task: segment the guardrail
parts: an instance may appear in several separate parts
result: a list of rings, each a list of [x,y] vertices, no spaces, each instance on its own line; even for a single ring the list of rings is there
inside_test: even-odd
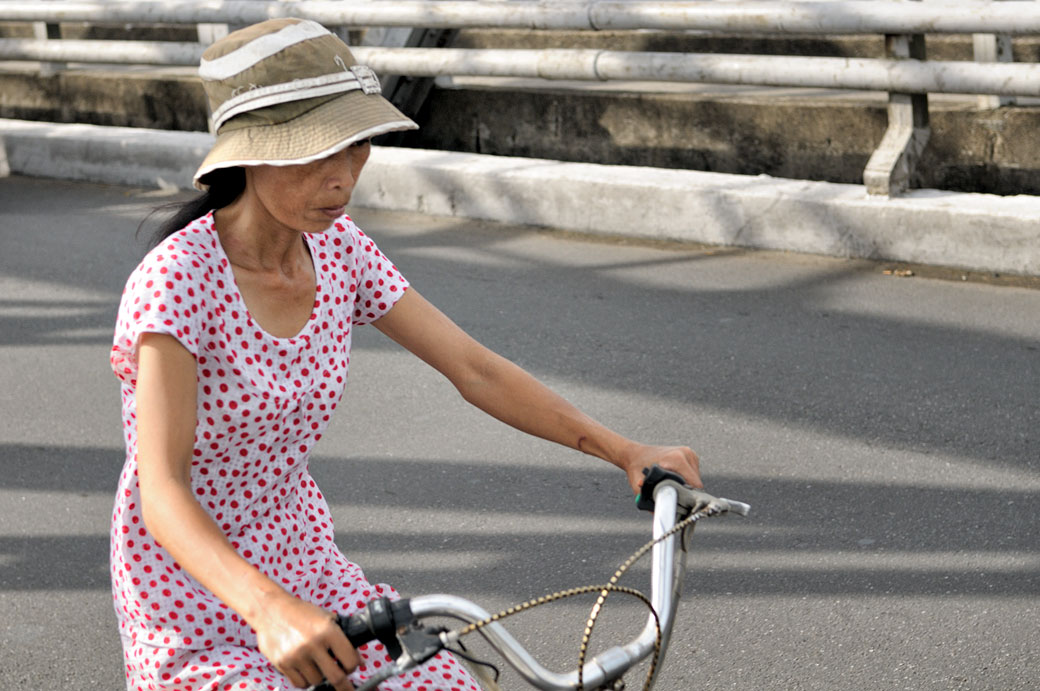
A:
[[[604,0],[537,1],[533,0],[377,0],[366,2],[219,0],[164,2],[87,2],[3,0],[1,19],[11,21],[75,22],[210,23],[248,24],[279,17],[309,18],[330,26],[421,26],[433,28],[514,28],[560,30],[692,30],[745,33],[860,34],[939,33],[994,33],[1026,35],[1040,34],[1040,13],[1032,0],[970,0],[954,3],[926,3],[902,0],[734,2],[700,1],[623,2]]]
[[[0,0],[0,21],[193,24],[248,24],[270,18],[292,16],[313,19],[331,27],[519,28],[553,30],[687,30],[760,34],[885,34],[887,57],[875,59],[632,52],[597,50],[467,50],[447,48],[355,48],[357,57],[381,73],[415,77],[484,76],[601,81],[623,80],[712,83],[884,91],[889,93],[889,129],[864,170],[864,181],[871,194],[895,195],[903,192],[929,137],[927,93],[942,93],[1040,97],[1040,65],[1003,62],[929,61],[925,59],[923,35],[938,33],[1040,35],[1040,2],[1013,0],[996,2],[930,3],[907,0],[861,0],[837,2],[585,2],[376,0],[364,3],[231,1],[181,2],[29,2]],[[50,64],[72,62],[196,65],[205,46],[196,43],[0,39],[0,59],[42,61]]]
[[[453,76],[482,76],[544,79],[548,80],[693,82],[928,93],[985,94],[1040,97],[1040,65],[1034,64],[810,57],[660,53],[577,49],[522,50],[429,48],[376,48],[359,46],[351,48],[356,57],[380,73],[422,77]],[[184,66],[197,65],[205,46],[193,43],[74,40],[0,39],[0,60],[19,60]]]

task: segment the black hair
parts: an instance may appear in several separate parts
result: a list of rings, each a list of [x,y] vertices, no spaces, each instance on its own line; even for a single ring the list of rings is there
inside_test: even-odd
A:
[[[149,247],[155,248],[166,238],[185,227],[192,221],[206,214],[210,211],[224,208],[236,200],[245,189],[245,171],[240,166],[213,170],[204,176],[203,182],[208,185],[208,189],[195,197],[184,201],[177,201],[162,205],[153,210],[141,223],[138,230],[156,213],[167,215],[150,239]]]

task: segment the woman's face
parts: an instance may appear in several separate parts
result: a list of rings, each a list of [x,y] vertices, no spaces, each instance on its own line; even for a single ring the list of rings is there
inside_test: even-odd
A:
[[[334,220],[343,214],[361,172],[370,154],[371,144],[366,140],[351,145],[339,152],[319,161],[294,166],[246,166],[246,191],[257,211],[287,228],[302,232],[321,232],[330,227]]]

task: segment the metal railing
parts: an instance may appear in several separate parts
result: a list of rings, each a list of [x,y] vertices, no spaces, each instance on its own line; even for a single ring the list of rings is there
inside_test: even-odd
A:
[[[1,20],[12,21],[138,23],[215,23],[248,24],[279,17],[309,18],[330,26],[423,26],[433,28],[509,28],[563,30],[693,30],[735,33],[816,34],[990,33],[1033,35],[1040,33],[1040,14],[1031,0],[941,2],[915,2],[911,0],[793,1],[695,1],[621,2],[605,0],[509,0],[377,0],[365,2],[218,0],[163,2],[87,2],[3,0],[0,4]]]
[[[924,57],[923,34],[1040,35],[1040,2],[1015,0],[950,4],[901,0],[790,2],[652,2],[489,0],[376,0],[369,2],[270,2],[251,0],[162,3],[156,2],[31,2],[0,0],[0,20],[54,24],[65,22],[246,25],[270,18],[290,16],[313,19],[331,27],[515,28],[570,31],[631,30],[635,29],[788,35],[823,34],[835,35],[882,34],[886,37],[886,57],[875,59],[576,50],[523,50],[356,47],[356,56],[380,73],[414,77],[481,76],[597,81],[614,80],[711,83],[881,91],[889,93],[889,128],[863,173],[869,192],[889,195],[902,193],[928,139],[927,93],[975,94],[988,97],[1040,97],[1040,65],[1005,62],[929,61]],[[72,62],[197,65],[204,47],[199,43],[33,39],[0,39],[0,60],[30,60],[53,64]]]

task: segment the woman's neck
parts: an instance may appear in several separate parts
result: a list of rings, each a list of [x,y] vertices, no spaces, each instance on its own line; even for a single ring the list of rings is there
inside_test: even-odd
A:
[[[309,270],[310,259],[302,233],[287,227],[277,221],[260,204],[250,203],[248,189],[239,199],[215,213],[215,226],[225,253],[233,266],[253,272],[279,272],[290,276],[301,270]]]

